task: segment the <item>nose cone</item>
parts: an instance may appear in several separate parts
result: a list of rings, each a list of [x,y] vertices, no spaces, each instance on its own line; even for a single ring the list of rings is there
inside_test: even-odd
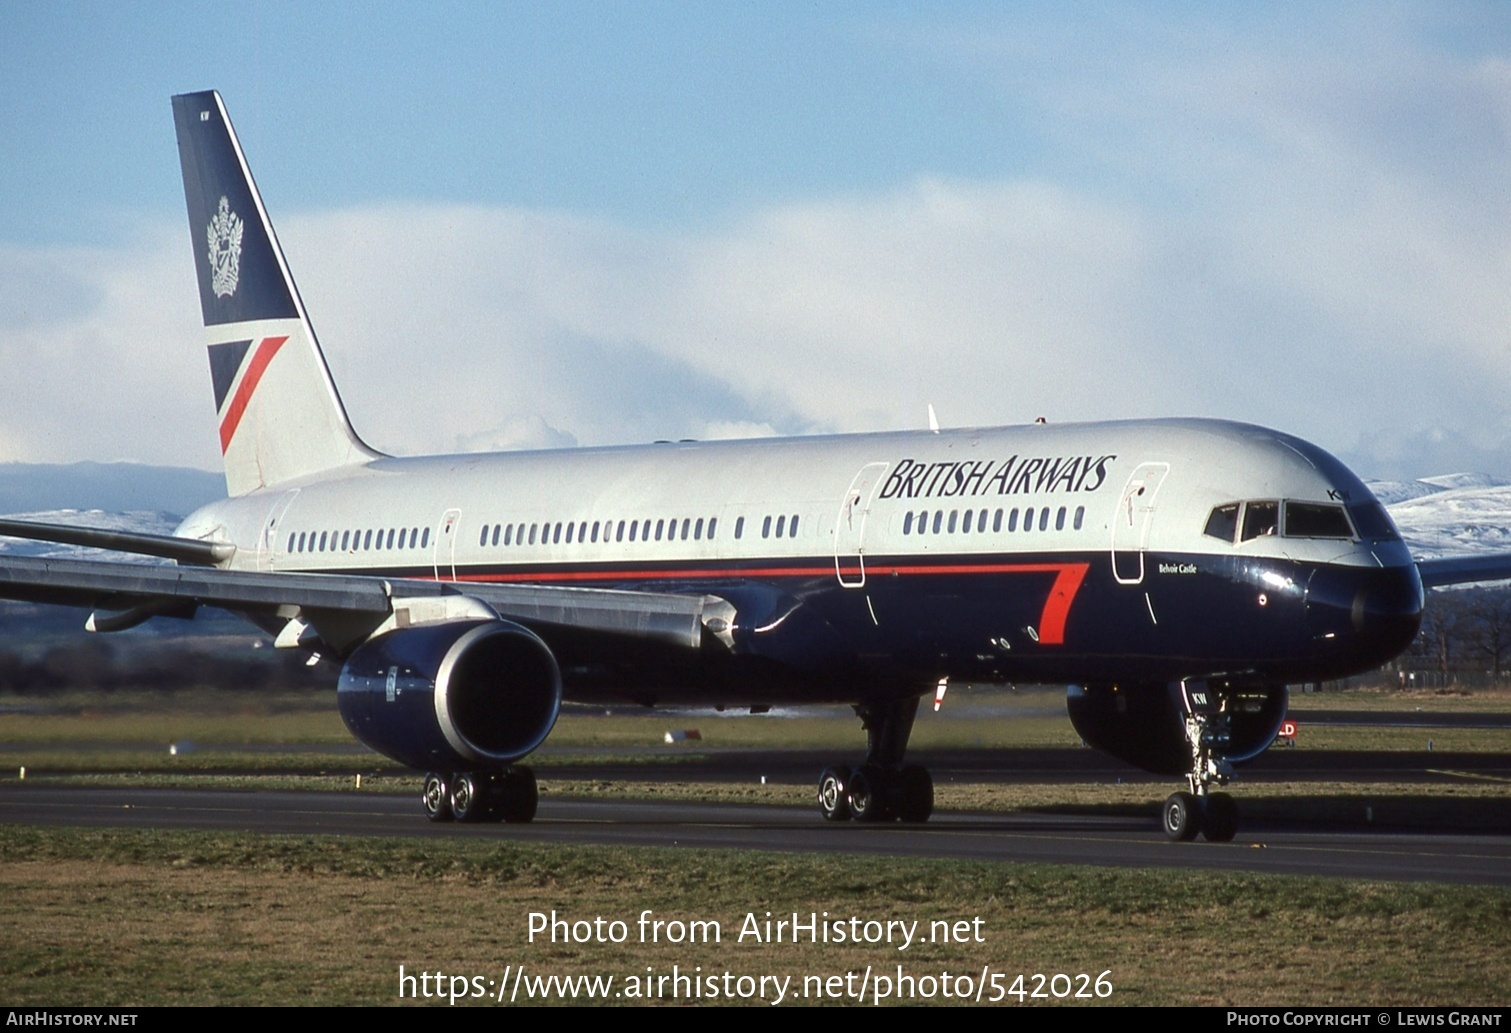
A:
[[[1410,646],[1419,631],[1423,602],[1423,588],[1414,563],[1382,568],[1331,566],[1319,568],[1311,578],[1307,591],[1306,616],[1308,631],[1329,656],[1360,673],[1389,662]]]

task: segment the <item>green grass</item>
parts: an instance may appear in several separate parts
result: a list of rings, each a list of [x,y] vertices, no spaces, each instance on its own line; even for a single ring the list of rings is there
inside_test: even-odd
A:
[[[782,977],[850,977],[855,986],[864,971],[919,976],[1002,974],[1107,974],[1113,1005],[1504,1005],[1511,1001],[1511,892],[1499,889],[1222,874],[875,858],[557,846],[465,840],[357,839],[153,831],[96,831],[0,827],[0,981],[10,1005],[299,1004],[399,1004],[399,969],[499,979],[519,964],[531,975],[605,975],[623,981],[653,970]],[[885,945],[740,942],[736,937],[748,914],[763,922],[766,912],[912,922],[966,923],[985,942],[917,943],[904,952]],[[629,943],[529,941],[529,915],[554,911],[561,919],[625,921]],[[645,909],[666,920],[719,922],[724,935],[718,944],[641,943],[633,930]]]

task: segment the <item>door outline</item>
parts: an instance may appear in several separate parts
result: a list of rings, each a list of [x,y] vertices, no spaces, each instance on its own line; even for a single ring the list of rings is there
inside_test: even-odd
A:
[[[449,578],[453,583],[456,579],[455,564],[455,544],[459,526],[460,510],[453,508],[445,511],[438,522],[433,554],[433,568],[435,580],[439,581],[448,579],[442,576],[443,567],[449,571]]]
[[[855,475],[841,501],[835,524],[835,571],[838,584],[846,589],[863,588],[866,582],[864,555],[864,540],[866,525],[876,493],[882,482],[882,475],[891,465],[886,460],[865,464]]]
[[[1148,543],[1150,527],[1158,493],[1171,468],[1169,462],[1143,462],[1133,470],[1119,498],[1118,507],[1113,519],[1110,553],[1112,572],[1117,583],[1125,585],[1142,584],[1145,573],[1144,554]]]
[[[277,538],[279,529],[288,510],[299,493],[298,488],[281,495],[273,501],[268,510],[257,540],[256,569],[260,571],[273,570],[273,559],[277,552]]]

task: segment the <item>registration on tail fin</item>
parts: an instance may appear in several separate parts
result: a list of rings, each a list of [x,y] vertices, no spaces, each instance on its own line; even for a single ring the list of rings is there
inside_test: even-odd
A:
[[[232,497],[377,457],[361,440],[350,425],[219,94],[212,91],[174,96],[173,105],[202,311],[205,325],[228,492]]]

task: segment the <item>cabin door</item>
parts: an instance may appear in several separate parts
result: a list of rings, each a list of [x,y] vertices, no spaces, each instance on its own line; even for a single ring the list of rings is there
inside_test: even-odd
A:
[[[1119,584],[1139,585],[1144,579],[1144,552],[1148,543],[1149,531],[1158,491],[1169,470],[1169,463],[1147,462],[1138,466],[1131,475],[1120,497],[1117,511],[1114,515],[1111,549],[1111,560],[1114,576]]]
[[[455,581],[455,554],[456,538],[458,533],[460,511],[456,509],[448,509],[442,516],[437,528],[433,553],[434,575],[437,581]]]
[[[864,543],[865,528],[872,502],[884,474],[890,464],[886,462],[874,462],[866,465],[855,475],[841,502],[836,521],[835,538],[835,568],[839,585],[848,588],[859,588],[865,586]]]
[[[276,554],[280,527],[286,512],[298,494],[298,489],[281,494],[275,498],[268,511],[257,539],[257,553],[256,566],[258,570],[271,570],[274,566],[273,560]]]

